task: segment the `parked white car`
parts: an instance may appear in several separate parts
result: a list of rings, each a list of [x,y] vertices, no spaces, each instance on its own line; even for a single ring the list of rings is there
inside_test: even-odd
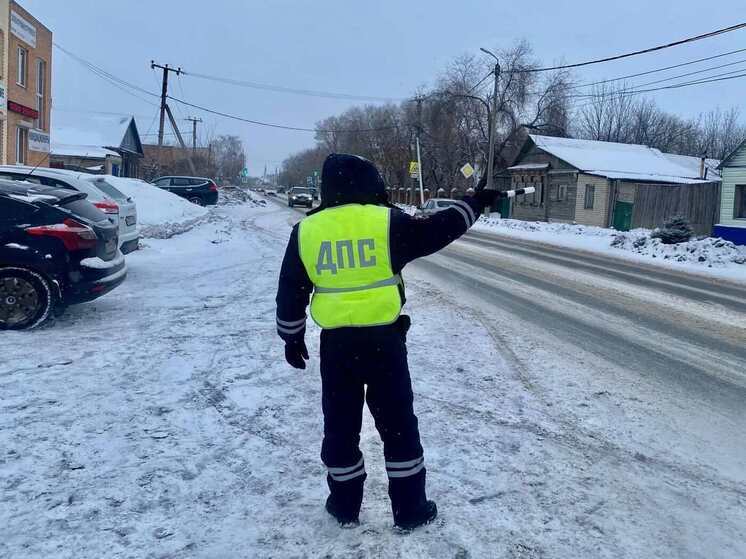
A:
[[[118,226],[119,234],[120,250],[124,255],[137,249],[139,242],[139,234],[137,226],[137,211],[135,202],[117,189],[107,181],[105,176],[91,174],[68,170],[47,168],[34,168],[26,166],[0,166],[0,178],[33,182],[50,186],[75,190],[86,193],[89,201],[109,216],[110,220]]]
[[[427,201],[422,207],[418,208],[417,214],[422,215],[431,215],[440,211],[450,208],[458,202],[452,199],[445,199],[435,198]]]

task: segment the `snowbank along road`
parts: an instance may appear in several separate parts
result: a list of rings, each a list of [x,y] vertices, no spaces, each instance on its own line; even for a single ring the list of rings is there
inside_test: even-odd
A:
[[[145,249],[128,258],[131,276],[119,290],[92,304],[75,308],[53,325],[31,332],[2,334],[0,345],[0,557],[223,557],[512,557],[708,557],[746,557],[746,413],[744,291],[736,286],[715,290],[711,282],[568,251],[476,233],[406,270],[411,315],[410,360],[432,494],[442,512],[436,523],[406,536],[392,531],[381,445],[367,413],[361,442],[369,472],[360,528],[342,531],[324,512],[325,472],[318,455],[321,433],[317,329],[309,331],[310,368],[300,373],[286,366],[274,328],[274,291],[285,242],[299,214],[275,203],[263,208],[244,206],[217,207],[209,220],[174,238],[147,241]]]

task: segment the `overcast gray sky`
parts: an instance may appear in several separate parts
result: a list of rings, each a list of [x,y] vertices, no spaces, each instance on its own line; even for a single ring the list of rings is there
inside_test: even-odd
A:
[[[196,72],[289,87],[388,97],[407,97],[420,85],[427,85],[455,56],[480,49],[508,47],[519,38],[528,38],[542,62],[574,62],[647,47],[746,21],[746,3],[742,0],[722,0],[708,4],[690,1],[628,0],[613,3],[594,0],[539,0],[532,2],[491,2],[487,0],[368,0],[276,0],[272,1],[198,0],[21,0],[21,4],[54,31],[55,42],[123,79],[154,92],[160,92],[160,77],[148,67],[151,59]],[[186,76],[172,81],[170,93],[189,101],[253,119],[310,128],[320,119],[347,109],[353,102],[239,88]],[[105,111],[135,114],[142,135],[157,132],[155,99],[141,100],[118,90],[59,51],[54,52],[53,89],[55,116],[68,121],[80,112]],[[205,115],[173,103],[177,119],[196,113],[214,133],[235,133],[244,140],[251,174],[261,174],[265,164],[272,170],[288,154],[313,144],[313,134],[263,128]],[[582,81],[616,77],[746,47],[746,29],[730,34],[634,59],[595,66],[576,73]],[[746,112],[746,78],[654,94],[661,107],[686,117],[714,108],[738,105]],[[640,81],[745,59],[746,52]],[[746,69],[746,63],[721,70]]]

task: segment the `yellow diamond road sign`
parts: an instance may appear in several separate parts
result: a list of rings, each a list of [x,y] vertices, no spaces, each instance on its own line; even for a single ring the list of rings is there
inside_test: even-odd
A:
[[[473,175],[475,171],[471,164],[467,163],[460,169],[460,170],[464,177],[468,179],[469,178]]]

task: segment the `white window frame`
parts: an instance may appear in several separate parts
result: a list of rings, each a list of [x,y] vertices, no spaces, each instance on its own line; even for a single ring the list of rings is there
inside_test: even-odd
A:
[[[40,130],[45,130],[46,122],[46,100],[47,78],[47,64],[45,60],[41,58],[37,58],[36,63],[36,107],[38,114],[38,116],[35,122],[35,127]]]
[[[17,70],[16,83],[20,86],[26,88],[28,79],[28,64],[29,50],[21,46],[17,46]]]
[[[567,185],[561,184],[562,185],[558,185],[557,194],[557,201],[564,201],[567,199],[567,195],[568,187]]]
[[[28,160],[28,129],[17,125],[16,130],[15,148],[16,146],[16,164],[21,165],[27,164]]]

